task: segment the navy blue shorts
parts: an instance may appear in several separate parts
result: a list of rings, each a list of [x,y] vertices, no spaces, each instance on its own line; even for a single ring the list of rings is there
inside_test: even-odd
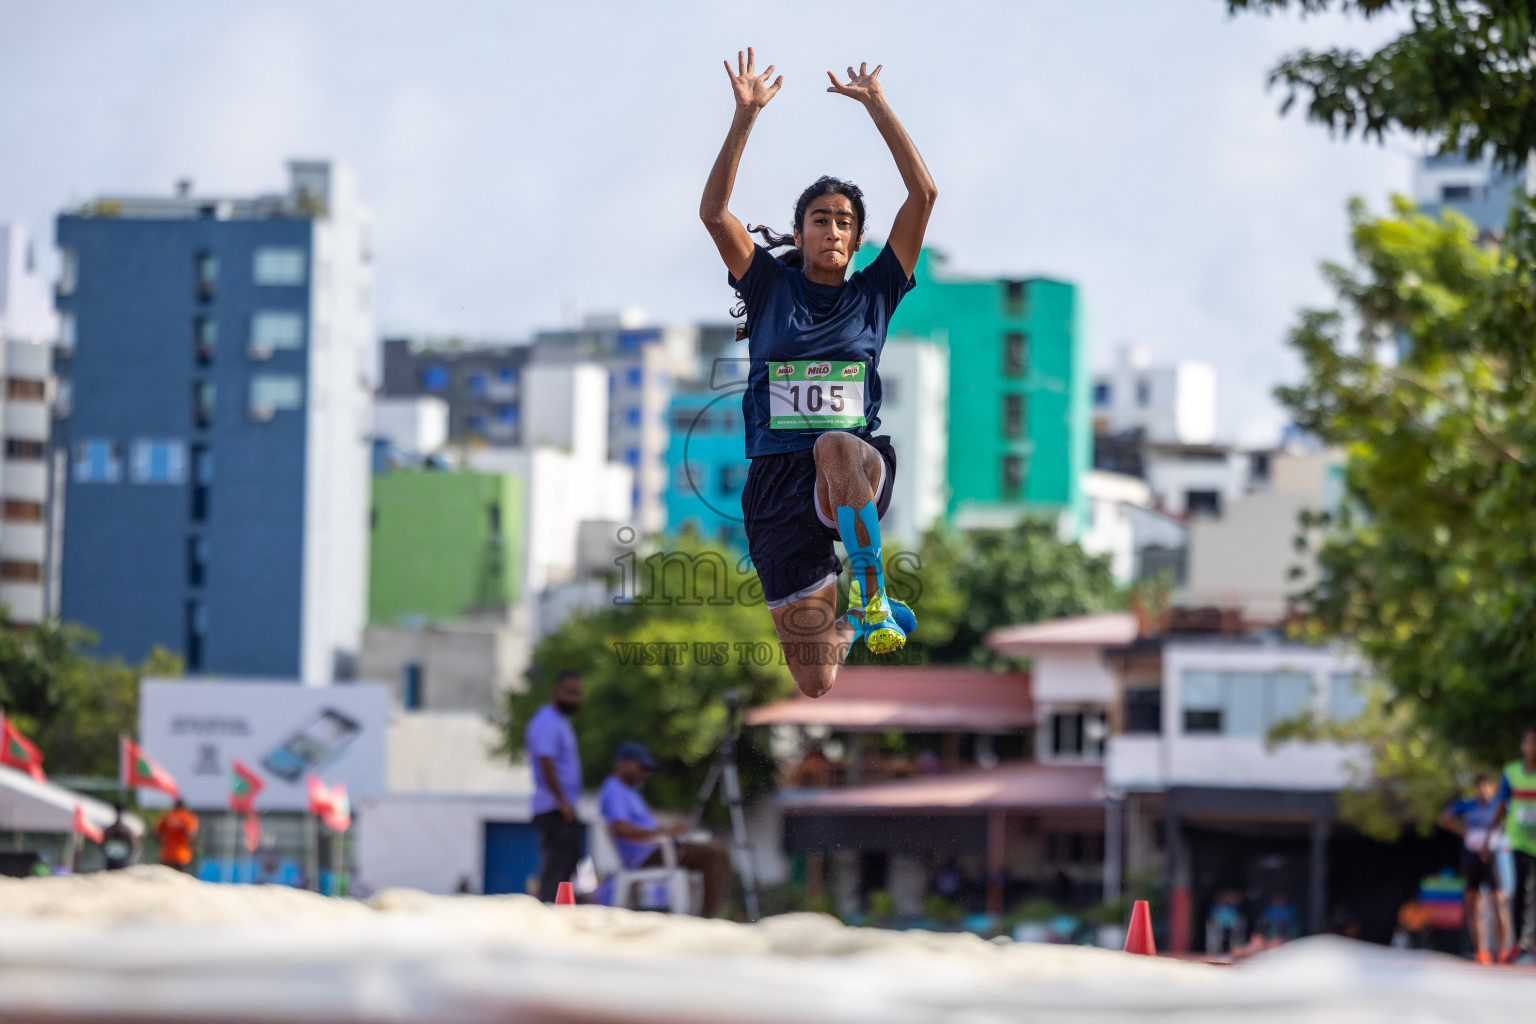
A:
[[[833,547],[839,536],[835,523],[821,518],[816,496],[816,468],[813,447],[791,452],[753,457],[742,497],[744,525],[751,560],[760,580],[768,608],[777,608],[808,596],[835,581],[842,567]],[[883,458],[884,472],[876,498],[876,509],[882,518],[889,506],[896,472],[896,458],[889,436],[863,437]]]

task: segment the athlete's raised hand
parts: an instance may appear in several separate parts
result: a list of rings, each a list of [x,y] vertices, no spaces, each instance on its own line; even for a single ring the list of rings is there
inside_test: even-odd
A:
[[[762,109],[779,90],[783,82],[782,74],[769,85],[769,79],[775,69],[772,64],[760,74],[755,73],[755,57],[753,49],[749,46],[744,55],[738,51],[738,69],[733,73],[728,61],[723,62],[730,79],[738,108]]]
[[[848,84],[840,84],[834,73],[827,71],[832,84],[827,91],[847,96],[865,104],[883,94],[877,78],[884,65],[879,65],[871,72],[867,70],[867,63],[861,63],[857,74],[850,65],[847,70],[849,80]]]

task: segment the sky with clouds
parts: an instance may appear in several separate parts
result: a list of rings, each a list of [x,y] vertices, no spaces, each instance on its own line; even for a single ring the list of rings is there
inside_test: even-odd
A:
[[[382,331],[517,338],[581,312],[639,306],[664,321],[722,321],[733,297],[696,212],[702,182],[732,115],[723,60],[750,42],[787,77],[750,141],[732,208],[744,219],[787,228],[794,196],[820,173],[852,178],[867,190],[872,230],[879,233],[903,198],[899,178],[874,128],[856,103],[825,92],[825,71],[868,59],[930,167],[941,194],[927,237],[959,270],[992,276],[1050,275],[1081,285],[1092,363],[1106,365],[1127,342],[1147,346],[1155,360],[1202,359],[1218,369],[1221,430],[1231,439],[1269,441],[1282,420],[1268,393],[1298,369],[1283,341],[1299,307],[1328,303],[1316,264],[1346,257],[1346,200],[1360,195],[1378,208],[1409,185],[1414,143],[1347,143],[1278,109],[1281,97],[1264,89],[1267,69],[1297,46],[1369,45],[1391,33],[1390,22],[1227,16],[1221,0],[818,1],[513,4],[509,2],[142,3],[0,0],[0,220],[19,220],[47,238],[57,210],[101,193],[169,194],[176,178],[192,177],[200,194],[280,191],[288,157],[336,157],[353,165],[377,220],[377,311]]]

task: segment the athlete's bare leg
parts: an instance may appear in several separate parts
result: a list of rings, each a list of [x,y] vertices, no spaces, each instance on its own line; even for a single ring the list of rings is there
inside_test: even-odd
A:
[[[800,691],[808,697],[820,697],[830,689],[854,636],[854,629],[836,615],[837,592],[835,583],[827,585],[810,596],[772,610],[772,615],[788,665]]]
[[[851,626],[836,615],[836,584],[830,584],[813,594],[771,612],[790,670],[801,692],[810,697],[821,697],[831,688],[855,634]],[[850,433],[832,430],[819,436],[814,449],[817,472],[817,492],[823,516],[834,522],[838,505],[861,508],[875,499],[882,469],[882,458],[871,445]],[[868,544],[868,537],[861,524],[859,528],[860,540]],[[874,575],[869,573],[870,581],[864,592],[870,594]]]
[[[814,449],[817,472],[817,491],[821,514],[828,522],[837,522],[836,510],[840,505],[858,510],[876,499],[883,467],[883,459],[874,447],[855,435],[845,431],[829,431],[818,436]],[[869,569],[861,582],[862,592],[866,596],[873,593],[876,587],[875,570]],[[863,523],[859,521],[855,527],[859,543],[868,544],[870,539]]]

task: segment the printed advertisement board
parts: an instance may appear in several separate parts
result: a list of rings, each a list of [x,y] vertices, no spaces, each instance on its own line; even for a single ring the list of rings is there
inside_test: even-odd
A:
[[[261,811],[304,811],[307,803],[306,776],[313,773],[328,783],[344,783],[353,802],[385,792],[387,726],[391,708],[390,687],[380,683],[346,683],[314,688],[286,681],[250,682],[160,680],[144,679],[140,691],[139,742],[146,753],[174,777],[187,804],[195,810],[227,809],[232,760],[238,759],[260,776],[265,786],[256,803]],[[145,807],[167,806],[169,799],[156,791],[141,789],[138,796]]]

